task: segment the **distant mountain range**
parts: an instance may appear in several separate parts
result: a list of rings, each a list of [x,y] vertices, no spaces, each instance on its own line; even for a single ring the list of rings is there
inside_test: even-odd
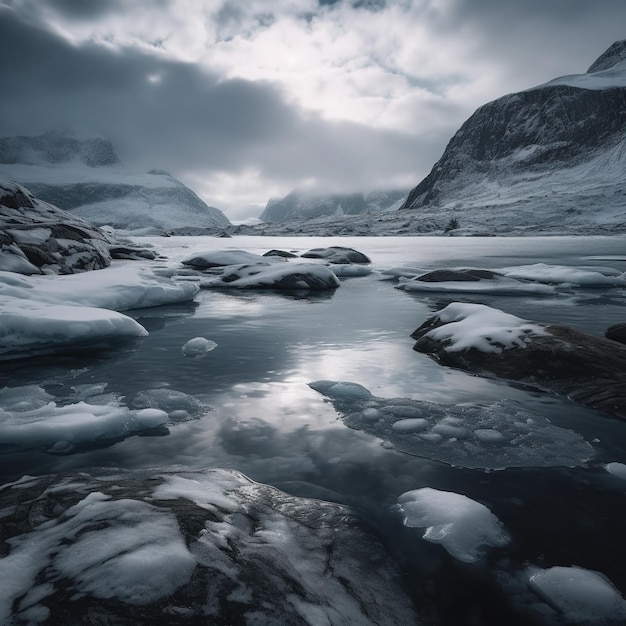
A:
[[[227,217],[218,209],[207,205],[188,187],[165,171],[153,170],[147,173],[137,173],[126,167],[117,156],[110,142],[103,138],[79,138],[67,133],[53,131],[37,136],[0,137],[0,178],[12,180],[25,186],[38,197],[97,225],[110,225],[116,228],[139,231],[198,233],[203,232],[220,232],[231,225]]]
[[[406,199],[409,189],[402,190],[380,191],[365,193],[316,195],[297,191],[293,191],[281,199],[270,199],[259,219],[265,222],[286,222],[294,220],[331,216],[358,215],[383,211],[394,210],[400,207]]]
[[[271,222],[248,228],[246,232],[318,234],[403,234],[451,232],[461,234],[605,234],[626,233],[626,187],[623,180],[626,167],[626,40],[615,43],[591,65],[586,73],[561,77],[521,92],[504,96],[479,108],[452,137],[443,155],[430,172],[408,195],[399,210],[372,215],[354,211],[355,215],[330,210],[305,219],[307,212],[292,194],[277,203],[269,203],[261,219]]]

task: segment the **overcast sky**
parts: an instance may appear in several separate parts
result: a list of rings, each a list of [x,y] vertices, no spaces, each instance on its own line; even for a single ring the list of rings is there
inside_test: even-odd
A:
[[[120,157],[132,167],[166,169],[192,187],[206,202],[223,210],[233,220],[259,215],[270,196],[281,196],[298,187],[342,192],[414,186],[427,174],[458,127],[479,106],[502,95],[530,87],[564,74],[582,73],[614,41],[626,38],[626,1],[620,0],[198,0],[0,0],[0,135],[35,134],[56,128],[110,137]]]

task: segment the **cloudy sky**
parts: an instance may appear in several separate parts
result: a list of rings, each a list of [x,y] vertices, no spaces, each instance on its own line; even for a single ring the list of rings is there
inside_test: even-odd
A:
[[[613,41],[626,38],[626,2],[620,0],[283,0],[0,0],[0,135],[35,134],[56,128],[109,137],[122,159],[132,167],[167,169],[234,220],[259,215],[268,198],[301,188],[341,192],[414,186],[426,175],[457,128],[479,106],[504,94],[534,86],[560,75],[583,72]]]

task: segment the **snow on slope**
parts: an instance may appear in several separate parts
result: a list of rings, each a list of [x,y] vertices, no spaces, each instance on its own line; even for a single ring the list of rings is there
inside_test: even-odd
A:
[[[134,172],[122,164],[108,141],[98,138],[77,139],[62,133],[50,132],[36,137],[0,137],[0,177],[11,179],[26,186],[38,197],[98,225],[108,225],[127,230],[155,229],[165,231],[188,228],[212,231],[220,231],[231,224],[220,210],[206,205],[193,191],[165,171],[153,170],[147,173]]]

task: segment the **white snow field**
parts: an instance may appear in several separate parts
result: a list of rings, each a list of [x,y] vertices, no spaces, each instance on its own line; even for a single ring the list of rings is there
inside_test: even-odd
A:
[[[399,508],[403,516],[405,525],[409,527],[426,528],[423,538],[431,542],[440,544],[455,558],[463,562],[471,563],[481,558],[485,546],[501,547],[507,544],[510,539],[508,534],[499,520],[486,506],[461,494],[428,488],[422,488],[403,493],[398,498]]]

